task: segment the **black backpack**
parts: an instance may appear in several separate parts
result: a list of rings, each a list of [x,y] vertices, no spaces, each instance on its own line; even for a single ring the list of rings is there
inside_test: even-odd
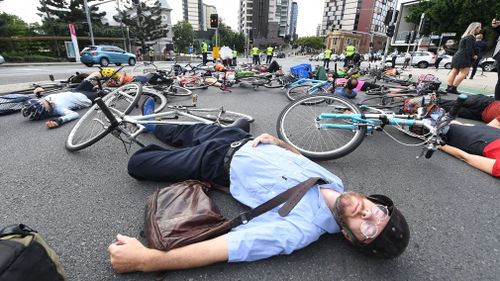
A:
[[[0,281],[63,281],[66,279],[64,271],[60,263],[57,255],[37,232],[27,226],[20,224],[14,224],[6,227],[0,230]]]

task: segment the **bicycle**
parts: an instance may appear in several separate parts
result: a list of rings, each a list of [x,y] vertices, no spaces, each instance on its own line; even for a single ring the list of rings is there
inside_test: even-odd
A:
[[[149,73],[156,72],[159,68],[152,62],[144,61],[141,63],[136,64],[132,70],[132,75],[136,76],[139,75],[144,75]]]
[[[13,94],[33,94],[35,89],[39,87],[43,88],[45,92],[44,94],[48,94],[76,87],[80,84],[71,82],[72,76],[65,80],[60,80],[56,81],[53,75],[49,75],[50,82],[36,82],[31,84],[28,88],[11,92],[8,93]],[[80,73],[76,73],[76,75],[80,75]],[[38,94],[37,97],[41,97]]]
[[[240,118],[246,118],[249,122],[253,122],[254,118],[249,115],[225,110],[223,107],[217,108],[197,108],[196,103],[188,106],[167,106],[168,111],[145,115],[129,115],[137,106],[142,94],[142,85],[134,83],[120,87],[102,98],[95,99],[95,104],[81,117],[72,129],[66,141],[65,146],[67,150],[72,151],[80,150],[90,146],[111,133],[114,136],[126,143],[136,143],[141,146],[145,146],[136,138],[145,130],[145,125],[188,124],[200,123],[211,124],[216,124],[222,126],[226,126]],[[152,92],[148,95],[160,95]]]
[[[328,93],[328,88],[333,84],[329,81],[311,79],[305,78],[301,78],[296,81],[289,84],[284,87],[286,90],[286,94],[287,98],[291,101],[295,101],[295,100],[305,96],[316,94],[324,94]]]
[[[449,113],[438,118],[434,123],[432,119],[422,117],[426,115],[423,106],[416,115],[403,115],[368,107],[359,107],[346,99],[337,96],[323,95],[312,95],[303,97],[287,105],[279,115],[277,125],[277,133],[279,137],[302,153],[306,157],[317,160],[328,160],[340,158],[354,151],[361,143],[366,135],[378,130],[383,131],[394,140],[401,144],[412,146],[424,146],[422,153],[426,158],[430,158],[435,150],[444,143],[442,137],[447,126],[456,116],[459,108],[467,96],[463,95],[459,96],[457,104]],[[383,129],[385,125],[394,126],[409,134],[409,126],[422,126],[428,130],[427,134],[421,136],[422,142],[417,144],[406,144],[396,139]]]

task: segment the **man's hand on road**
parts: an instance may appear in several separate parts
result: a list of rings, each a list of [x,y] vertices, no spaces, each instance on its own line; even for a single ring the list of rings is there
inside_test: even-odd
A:
[[[142,263],[146,260],[148,248],[147,248],[140,242],[137,239],[122,235],[118,234],[116,239],[118,240],[111,244],[108,248],[108,253],[109,251],[112,266],[118,273],[130,272],[143,271]]]

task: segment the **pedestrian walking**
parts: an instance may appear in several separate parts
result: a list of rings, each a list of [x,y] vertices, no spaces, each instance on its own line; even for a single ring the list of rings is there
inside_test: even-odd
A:
[[[270,64],[272,60],[273,56],[273,47],[269,46],[268,48],[267,46],[266,53],[266,64]]]
[[[500,71],[497,66],[500,66],[500,19],[496,18],[492,20],[492,25],[491,23],[492,29],[493,27],[496,33],[497,39],[497,41],[496,46],[493,53],[493,57],[496,61],[497,67],[497,76],[498,74],[495,90],[495,100],[500,100]]]
[[[234,47],[233,45],[232,58],[232,65],[235,66],[237,65],[237,52],[234,48]]]
[[[155,55],[154,50],[153,48],[150,48],[148,55],[149,55],[150,62],[153,63],[154,59],[154,53]]]
[[[327,48],[324,52],[324,62],[323,67],[327,69],[329,69],[329,64],[331,56],[332,51],[331,50]]]
[[[402,69],[404,69],[408,67],[409,67],[412,57],[412,55],[408,52],[406,52],[404,56],[404,63]]]
[[[477,69],[479,62],[482,58],[487,46],[486,42],[482,41],[483,37],[483,35],[482,34],[478,34],[475,36],[476,40],[474,44],[475,54],[476,52],[477,57],[473,62],[471,75],[470,75],[469,79],[473,79],[477,70]]]
[[[398,51],[396,50],[394,50],[394,53],[393,51],[391,61],[392,65],[391,65],[393,69],[396,67],[396,60],[398,55]]]
[[[481,31],[481,23],[477,22],[472,22],[468,27],[462,36],[459,44],[459,48],[453,57],[451,63],[452,69],[448,76],[448,86],[446,92],[458,94],[457,88],[460,84],[467,76],[469,74],[469,70],[473,63],[473,59],[478,59],[474,49],[475,35]]]
[[[442,47],[440,47],[437,53],[437,58],[435,62],[435,69],[437,70],[439,69],[439,65],[440,63],[443,59],[446,54],[446,52],[444,48]]]
[[[255,46],[251,49],[253,61],[252,63],[255,65],[260,64],[260,59],[259,55],[260,51],[258,47]]]
[[[206,64],[208,60],[207,59],[208,49],[208,45],[204,40],[202,43],[202,61],[203,65],[207,65]]]

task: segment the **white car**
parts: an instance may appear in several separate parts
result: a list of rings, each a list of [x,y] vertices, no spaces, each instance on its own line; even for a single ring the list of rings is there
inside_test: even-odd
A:
[[[5,61],[4,57],[0,55],[0,64],[6,63],[5,62]]]
[[[489,72],[490,71],[499,71],[498,68],[498,66],[495,60],[491,57],[486,57],[482,59],[481,59],[478,65],[480,67],[485,71]]]
[[[430,65],[433,65],[435,62],[436,56],[434,53],[427,51],[417,51],[412,54],[411,66],[416,66],[420,68],[426,68]],[[400,65],[404,64],[405,59],[404,58],[404,53],[401,53],[396,59],[396,64]]]
[[[439,66],[442,67],[443,67],[447,69],[451,69],[451,65],[452,57],[451,55],[444,55],[442,60],[441,61]]]

